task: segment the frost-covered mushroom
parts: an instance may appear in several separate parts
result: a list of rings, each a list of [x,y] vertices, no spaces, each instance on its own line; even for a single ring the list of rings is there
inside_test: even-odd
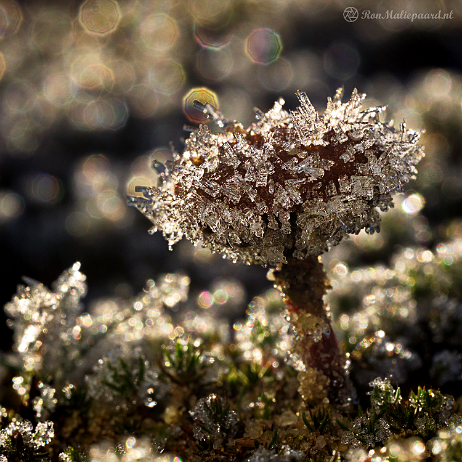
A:
[[[151,232],[162,231],[170,246],[184,237],[232,260],[279,267],[275,275],[278,285],[286,295],[290,316],[296,331],[295,349],[302,357],[306,371],[301,375],[302,389],[311,390],[315,384],[322,384],[322,391],[312,396],[306,391],[307,399],[317,399],[325,394],[324,390],[341,389],[345,383],[345,363],[333,334],[328,312],[321,299],[329,285],[318,257],[332,245],[338,244],[346,234],[357,234],[362,228],[371,233],[379,230],[380,216],[377,208],[384,211],[393,206],[392,195],[416,174],[415,166],[423,156],[423,149],[417,143],[421,133],[407,129],[404,122],[397,131],[392,124],[380,122],[379,115],[385,107],[372,107],[362,111],[361,103],[365,96],[354,90],[348,103],[341,103],[342,91],[338,90],[322,116],[315,110],[305,93],[297,92],[300,105],[295,111],[285,111],[282,98],[266,114],[256,109],[257,122],[245,129],[241,123],[227,121],[214,107],[197,105],[221,128],[214,133],[204,124],[187,139],[183,154],[174,153],[174,160],[169,166],[155,165],[163,180],[160,185],[141,188],[144,197],[130,197],[131,202],[154,223]]]

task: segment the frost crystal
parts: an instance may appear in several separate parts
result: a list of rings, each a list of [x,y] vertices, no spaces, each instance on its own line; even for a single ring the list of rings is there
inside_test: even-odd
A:
[[[350,445],[352,448],[365,447],[372,447],[377,443],[382,443],[392,436],[392,433],[390,429],[390,425],[382,418],[377,419],[369,414],[355,418],[350,431],[345,432],[342,438],[342,443]]]
[[[42,377],[53,376],[55,388],[63,388],[93,367],[95,361],[114,350],[122,342],[138,342],[144,338],[168,338],[169,333],[175,328],[172,318],[167,314],[167,310],[176,311],[180,303],[186,300],[189,286],[189,278],[179,274],[167,274],[160,277],[157,281],[149,280],[146,287],[140,294],[125,302],[106,299],[101,299],[93,306],[92,313],[82,313],[83,308],[81,300],[86,293],[85,275],[80,272],[80,263],[75,263],[71,268],[61,274],[50,290],[39,282],[25,278],[29,286],[18,285],[17,294],[5,306],[5,310],[10,319],[7,324],[14,329],[15,348],[21,356],[22,374],[13,379],[14,387],[23,398],[27,400],[30,385],[29,374],[34,373]],[[47,413],[53,411],[56,401],[53,388],[43,384],[39,386],[40,395],[32,397],[32,405],[38,419],[47,418]],[[155,401],[148,395],[146,400],[153,405]],[[182,327],[179,332],[185,332]]]
[[[86,292],[85,276],[79,271],[81,263],[75,263],[71,268],[61,274],[53,286],[54,291],[51,291],[42,284],[28,279],[30,286],[18,285],[18,291],[11,301],[5,305],[5,312],[14,320],[11,324],[15,332],[15,349],[23,355],[25,371],[39,372],[46,364],[47,372],[62,369],[62,354],[64,349],[75,341],[74,333],[72,329],[81,310],[80,299],[85,296]]]
[[[54,436],[54,429],[52,421],[41,422],[37,424],[35,431],[31,422],[27,420],[21,420],[13,419],[11,423],[0,431],[0,453],[8,460],[33,460],[47,459],[47,453],[42,449],[51,441]]]
[[[459,278],[462,261],[462,240],[455,239],[446,243],[437,244],[434,251],[424,248],[406,248],[392,258],[393,263],[390,268],[380,265],[359,269],[349,269],[343,262],[335,266],[329,276],[334,289],[328,293],[328,302],[337,318],[352,351],[351,356],[353,367],[352,373],[354,380],[364,386],[378,376],[391,378],[394,383],[401,384],[417,373],[428,368],[433,383],[439,386],[460,381],[462,377],[462,362],[459,356],[462,345],[462,306],[460,302],[460,287]],[[339,302],[347,306],[355,306],[355,312],[344,312]],[[422,340],[427,338],[432,342],[431,352]]]
[[[93,374],[86,376],[86,380],[89,390],[89,394],[93,399],[106,402],[116,402],[122,398],[126,399],[129,403],[135,400],[145,403],[143,404],[151,409],[157,405],[157,400],[163,398],[167,390],[167,386],[159,381],[157,368],[151,366],[149,362],[142,355],[140,349],[135,348],[131,353],[129,358],[122,356],[123,352],[118,350],[110,357],[105,357],[99,360],[93,369]]]
[[[401,402],[401,396],[396,392],[391,384],[389,379],[376,378],[369,384],[373,389],[373,391],[367,394],[373,395],[371,397],[371,408],[374,412],[379,413],[387,409],[387,406],[391,404],[396,404]]]
[[[92,446],[89,451],[89,461],[92,462],[174,462],[181,461],[181,459],[172,455],[166,454],[158,454],[151,440],[145,437],[139,438],[131,436],[126,439],[124,444],[119,444],[116,448],[105,442]],[[69,462],[65,459],[66,453],[62,453],[65,457],[61,458],[61,462]]]
[[[38,384],[38,388],[40,392],[40,396],[35,397],[32,401],[34,410],[36,414],[37,419],[41,419],[46,418],[54,411],[57,403],[57,398],[55,397],[56,389],[52,388],[51,386],[47,385],[40,381]]]
[[[214,394],[210,394],[208,397],[200,399],[197,403],[195,407],[190,413],[194,420],[194,436],[197,441],[202,442],[212,442],[215,450],[221,447],[225,438],[229,438],[234,436],[237,430],[238,417],[236,412],[229,409],[229,404],[226,400]]]
[[[443,429],[438,432],[438,436],[430,441],[430,449],[437,462],[449,462],[457,460],[460,460],[462,453],[462,425],[460,423],[453,425],[448,428]]]
[[[285,445],[278,454],[276,451],[260,447],[254,451],[252,455],[245,462],[292,462],[304,459],[304,454],[300,451],[293,450]]]
[[[263,296],[260,296],[253,299],[247,310],[248,317],[245,323],[237,322],[233,326],[238,347],[242,351],[244,359],[253,361],[259,364],[263,364],[275,360],[279,363],[287,361],[287,353],[292,346],[292,342],[288,324],[285,320],[281,312],[283,306],[280,294],[273,288]]]
[[[393,205],[391,194],[400,190],[404,183],[415,177],[415,166],[423,156],[423,148],[417,145],[420,133],[407,129],[403,123],[399,130],[379,121],[380,108],[361,109],[361,102],[366,97],[355,90],[347,103],[341,103],[342,92],[338,91],[333,100],[329,98],[325,113],[320,116],[304,93],[298,91],[300,106],[294,111],[288,112],[282,109],[283,101],[279,100],[268,113],[257,112],[258,121],[246,129],[238,122],[229,123],[216,110],[204,109],[222,130],[215,133],[203,124],[187,138],[184,154],[175,156],[172,166],[165,171],[163,185],[141,188],[142,196],[130,197],[131,202],[155,224],[151,232],[161,230],[171,246],[184,236],[195,244],[200,243],[234,261],[274,265],[285,261],[291,256],[301,259],[323,253],[330,245],[337,245],[347,233],[357,233],[364,228],[371,233],[379,230],[380,217],[376,207],[384,211]]]

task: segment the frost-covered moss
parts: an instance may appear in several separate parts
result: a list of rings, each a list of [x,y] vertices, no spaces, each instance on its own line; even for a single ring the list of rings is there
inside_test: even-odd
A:
[[[272,290],[256,298],[248,308],[246,318],[225,329],[226,321],[207,314],[192,314],[196,299],[186,297],[187,278],[170,275],[148,285],[149,289],[125,302],[109,298],[97,302],[92,313],[85,313],[80,296],[70,297],[66,303],[46,304],[50,296],[60,301],[60,290],[53,293],[41,285],[40,290],[23,287],[8,306],[8,313],[20,313],[21,321],[14,324],[17,339],[21,339],[40,322],[45,323],[34,339],[43,343],[29,352],[19,351],[22,340],[16,343],[15,352],[8,357],[5,366],[13,380],[1,385],[3,408],[0,452],[4,460],[33,461],[44,457],[64,462],[149,460],[155,462],[249,461],[334,460],[364,461],[373,456],[377,460],[419,460],[426,456],[439,461],[451,460],[458,455],[462,424],[459,407],[460,396],[420,385],[409,373],[397,387],[394,377],[374,377],[368,391],[359,387],[359,399],[365,406],[348,410],[321,396],[322,403],[310,404],[300,395],[300,363],[296,355],[292,357],[292,335],[283,318],[282,302],[278,293]],[[362,286],[363,293],[371,292],[391,310],[366,311],[365,334],[370,325],[386,327],[395,319],[404,345],[404,332],[399,325],[410,322],[392,309],[400,292],[399,285],[408,281],[407,268],[398,265],[402,258],[411,263],[414,259],[402,255],[397,257],[398,269],[390,270],[382,285],[377,276]],[[459,260],[458,243],[445,243],[445,254],[414,250],[415,264],[411,265],[418,281],[422,255],[426,255],[426,274],[444,281],[454,304],[458,297],[457,292],[449,287],[458,280],[450,264],[447,271],[438,263],[449,255],[455,265]],[[389,340],[385,332],[376,336],[382,340],[383,352],[377,354],[362,341],[350,352],[352,377],[361,377],[362,370],[370,368],[372,357],[377,368],[387,371],[388,360],[399,354],[398,342]],[[450,309],[443,317],[433,316],[419,326],[430,332],[461,327]],[[416,290],[406,294],[407,306],[415,308],[410,316],[418,316],[419,303],[433,305],[433,291],[421,299]],[[55,358],[51,351],[52,346],[59,351],[64,370],[70,371],[66,380],[61,371],[53,375],[57,362],[50,368],[45,358]],[[35,316],[42,305],[45,313],[65,318],[66,335],[60,335],[61,325]],[[74,284],[86,279],[75,265],[60,278],[57,286],[70,284],[75,270],[80,272]],[[332,300],[349,292],[335,279]],[[361,316],[353,317],[346,327],[356,334]],[[434,363],[419,366],[433,375]],[[376,295],[394,286],[385,300]],[[445,358],[451,365],[459,356]],[[461,351],[456,340],[452,351]],[[176,300],[175,311],[171,310],[172,300]],[[426,320],[425,304],[421,319]]]

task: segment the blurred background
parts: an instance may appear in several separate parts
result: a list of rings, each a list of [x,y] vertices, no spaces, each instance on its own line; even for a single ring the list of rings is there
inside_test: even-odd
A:
[[[235,265],[183,241],[170,253],[161,235],[149,236],[150,222],[126,204],[126,194],[135,194],[135,186],[157,183],[157,173],[150,168],[154,159],[163,162],[171,156],[170,143],[181,152],[185,125],[196,127],[204,121],[192,105],[193,100],[213,103],[230,119],[238,119],[246,125],[254,121],[254,106],[266,112],[281,95],[290,109],[296,108],[295,90],[304,90],[320,112],[338,87],[344,87],[346,99],[355,87],[368,94],[367,105],[388,105],[386,116],[399,123],[405,120],[410,128],[425,129],[426,158],[419,166],[419,177],[397,201],[396,209],[384,215],[383,232],[371,238],[359,235],[342,244],[327,258],[335,267],[340,260],[352,265],[386,264],[393,253],[408,245],[432,246],[441,241],[462,234],[462,1],[366,1],[351,0],[143,0],[32,1],[0,0],[0,254],[2,270],[0,305],[9,301],[24,275],[49,285],[61,272],[79,260],[89,281],[88,306],[100,296],[115,296],[125,300],[141,290],[147,280],[163,273],[184,271],[191,279],[191,289],[201,309],[213,305],[213,287],[224,281],[235,300],[243,301],[233,316],[242,315],[246,300],[269,287],[264,268]],[[447,19],[373,19],[376,14],[384,15],[393,13],[446,14]],[[8,331],[0,339],[3,350],[11,344]],[[358,19],[343,14],[348,7],[357,8]]]

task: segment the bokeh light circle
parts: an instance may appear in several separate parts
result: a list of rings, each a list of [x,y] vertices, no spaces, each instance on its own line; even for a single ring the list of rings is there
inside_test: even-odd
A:
[[[157,64],[150,69],[148,78],[151,85],[157,92],[168,95],[176,93],[183,85],[185,81],[185,74],[182,66],[178,62],[171,60],[167,60]]]
[[[89,218],[86,214],[82,212],[76,211],[68,215],[65,222],[65,227],[67,232],[71,235],[77,237],[81,237],[88,233],[90,226],[90,222]]]
[[[175,43],[179,35],[178,27],[176,21],[171,17],[165,14],[153,14],[144,19],[140,28],[140,32],[142,39],[146,46],[161,53],[167,52]]]
[[[114,93],[122,95],[128,92],[132,88],[136,81],[136,77],[135,70],[133,64],[127,61],[121,59],[116,61],[111,62],[109,66],[112,71],[114,79],[113,88]]]
[[[57,202],[61,199],[63,194],[63,190],[62,183],[54,176],[50,174],[38,174],[32,181],[30,185],[30,193],[34,201],[39,203],[52,205]]]
[[[73,101],[76,93],[76,86],[73,80],[66,73],[60,72],[56,72],[47,76],[44,82],[44,88],[43,93],[46,99],[51,103],[58,106],[65,106]]]
[[[19,120],[13,125],[8,134],[7,141],[7,146],[10,151],[16,155],[30,155],[36,150],[39,144],[39,139],[37,131],[30,119],[25,118]]]
[[[247,37],[245,43],[245,48],[247,56],[255,63],[265,65],[275,62],[279,58],[282,51],[282,42],[278,33],[268,28],[259,28],[253,30]]]
[[[421,211],[425,204],[425,199],[420,193],[415,193],[410,195],[404,199],[401,205],[403,211],[408,215],[414,215]]]
[[[23,198],[18,194],[12,191],[7,191],[3,190],[5,191],[0,191],[0,222],[7,221],[16,217],[22,214],[24,210],[25,206]]]
[[[2,79],[5,73],[6,69],[6,65],[3,53],[0,52],[0,80]]]
[[[452,78],[445,70],[441,69],[433,69],[426,75],[425,80],[425,90],[429,97],[433,100],[443,99],[449,95],[451,91],[452,85]]]
[[[359,67],[360,61],[360,57],[358,51],[350,45],[342,43],[331,45],[324,55],[324,68],[328,75],[334,78],[344,81],[354,77]]]
[[[288,88],[291,84],[294,76],[294,72],[291,63],[283,58],[281,58],[276,63],[266,66],[259,67],[257,73],[259,80],[265,89],[275,92],[279,92]]]
[[[194,23],[193,30],[194,37],[201,47],[206,48],[219,49],[223,47],[228,44],[230,39],[229,35],[223,33],[222,28],[217,28],[205,27],[198,23]]]
[[[130,112],[134,115],[141,118],[145,118],[153,116],[155,114],[158,104],[156,93],[154,89],[144,84],[139,84],[133,86],[128,94],[129,98],[130,106]]]
[[[5,37],[14,33],[18,30],[22,20],[23,16],[19,5],[16,0],[2,0],[0,7],[0,38]]]
[[[232,4],[231,0],[189,0],[189,9],[191,15],[197,23],[207,27],[213,27],[218,25],[223,26],[227,24],[231,17],[231,12]]]
[[[205,80],[212,81],[219,81],[225,79],[232,71],[234,62],[232,53],[226,48],[219,49],[217,48],[204,48],[197,53],[196,60],[196,68]]]
[[[112,99],[94,99],[73,109],[72,115],[73,123],[77,128],[85,130],[115,130],[124,126],[128,118],[128,108],[123,100]]]
[[[81,5],[79,20],[86,32],[101,35],[105,35],[114,32],[117,28],[120,18],[120,12],[118,4],[115,0],[88,0]]]
[[[112,72],[108,67],[101,64],[96,64],[86,68],[82,77],[82,86],[87,89],[91,89],[100,87],[106,91],[110,91],[112,87],[114,78]]]
[[[183,110],[186,116],[190,122],[199,123],[205,123],[209,120],[203,115],[203,113],[194,107],[194,101],[198,101],[203,104],[209,103],[216,108],[218,108],[218,97],[214,92],[207,88],[202,87],[192,89],[183,97]]]

